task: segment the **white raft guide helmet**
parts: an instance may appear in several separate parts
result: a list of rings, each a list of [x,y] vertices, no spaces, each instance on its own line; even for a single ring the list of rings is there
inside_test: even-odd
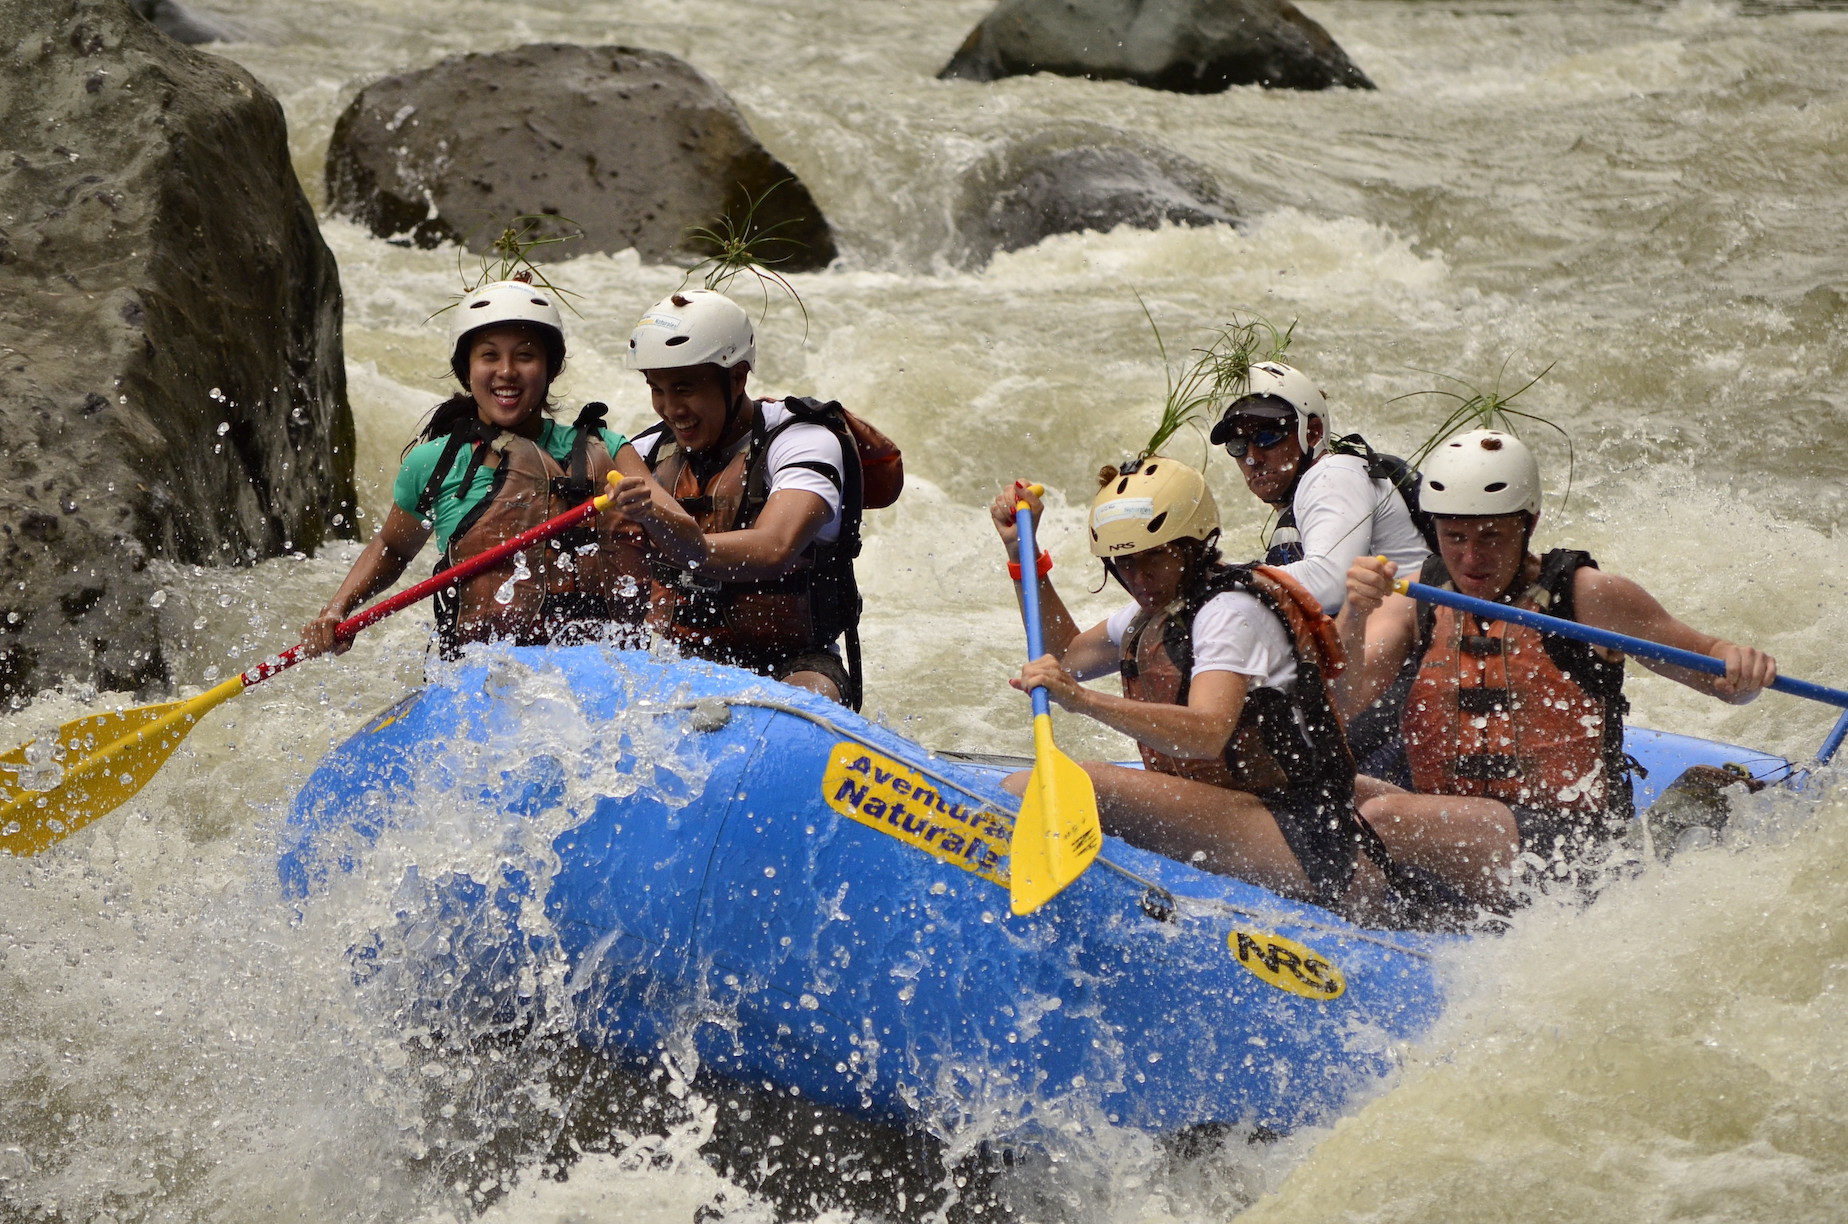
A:
[[[1156,455],[1144,460],[1136,471],[1117,475],[1102,487],[1091,504],[1088,520],[1092,555],[1106,559],[1146,551],[1183,538],[1210,540],[1221,528],[1215,502],[1201,472],[1164,456]]]
[[[1242,415],[1259,415],[1264,409],[1255,405],[1257,412],[1235,411],[1238,405],[1254,399],[1267,398],[1281,401],[1294,410],[1299,444],[1305,456],[1320,457],[1334,433],[1326,395],[1299,369],[1281,362],[1265,361],[1251,364],[1248,374],[1247,390],[1228,406],[1221,420],[1211,431],[1210,439],[1214,445],[1221,445],[1233,435],[1232,421]],[[1321,438],[1312,446],[1309,440],[1309,419],[1320,418],[1323,426]],[[1276,415],[1283,416],[1281,409],[1273,409]]]
[[[626,363],[630,369],[641,371],[713,364],[728,370],[742,364],[755,367],[754,332],[748,314],[726,295],[710,289],[683,289],[654,304],[644,315],[631,333]]]
[[[1421,509],[1438,517],[1484,517],[1526,513],[1537,517],[1541,510],[1542,490],[1538,464],[1532,452],[1518,437],[1500,431],[1481,429],[1454,436],[1431,452],[1423,464],[1423,487],[1420,499]]]
[[[504,280],[482,285],[465,296],[454,309],[451,324],[451,367],[463,385],[467,385],[467,346],[472,335],[486,327],[509,324],[533,325],[546,334],[547,351],[555,364],[562,363],[565,351],[565,337],[562,317],[551,292],[518,280]]]

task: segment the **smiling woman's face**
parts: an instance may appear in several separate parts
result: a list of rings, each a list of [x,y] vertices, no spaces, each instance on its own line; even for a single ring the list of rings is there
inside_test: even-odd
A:
[[[469,387],[481,421],[518,433],[535,433],[542,424],[541,411],[545,405],[550,381],[546,348],[539,330],[522,324],[484,328],[470,339],[468,354]]]

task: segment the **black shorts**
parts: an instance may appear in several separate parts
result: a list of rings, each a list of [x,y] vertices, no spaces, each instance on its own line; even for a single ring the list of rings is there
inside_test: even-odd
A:
[[[847,703],[850,683],[847,670],[840,658],[827,650],[813,649],[784,654],[719,657],[714,660],[745,668],[776,680],[785,680],[797,672],[812,672],[824,676],[834,684],[843,704]]]
[[[1332,907],[1339,901],[1351,883],[1359,865],[1359,826],[1350,797],[1297,790],[1268,790],[1256,795],[1264,802],[1309,881],[1320,905]]]
[[[1608,843],[1621,833],[1622,824],[1608,814],[1560,810],[1527,806],[1509,805],[1517,826],[1521,850],[1549,860],[1560,853],[1573,858],[1588,849]]]

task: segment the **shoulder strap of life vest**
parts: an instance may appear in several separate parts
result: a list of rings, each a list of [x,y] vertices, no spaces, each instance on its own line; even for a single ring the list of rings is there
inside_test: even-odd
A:
[[[739,513],[739,527],[753,522],[767,500],[770,477],[767,453],[772,442],[784,431],[797,424],[816,424],[828,429],[838,441],[844,466],[839,470],[822,461],[802,460],[790,465],[818,472],[832,483],[841,494],[841,528],[836,547],[845,549],[851,559],[859,554],[864,505],[863,480],[857,445],[845,422],[842,405],[837,401],[822,403],[810,397],[789,396],[783,402],[790,412],[789,419],[773,429],[765,429],[761,409],[754,420],[752,450],[747,471],[745,497]]]
[[[429,520],[444,480],[462,450],[468,447],[475,447],[471,462],[456,493],[458,499],[464,496],[485,456],[485,448],[500,432],[498,428],[481,422],[477,417],[459,423],[446,436],[443,448],[424,487],[420,492],[416,504],[419,519]]]
[[[1350,434],[1330,441],[1328,448],[1329,453],[1354,455],[1364,459],[1369,480],[1386,480],[1392,485],[1404,503],[1414,525],[1430,550],[1435,554],[1437,550],[1436,521],[1421,507],[1422,473],[1400,456],[1378,452],[1359,434]]]
[[[607,404],[594,401],[584,405],[573,423],[575,434],[567,461],[562,465],[567,475],[554,481],[552,493],[567,507],[576,507],[598,492],[589,478],[588,456],[591,443],[602,444],[599,431],[605,426],[608,410]]]

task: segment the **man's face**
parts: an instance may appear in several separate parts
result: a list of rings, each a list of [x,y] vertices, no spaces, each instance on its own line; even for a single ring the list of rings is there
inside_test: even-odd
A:
[[[1298,436],[1296,419],[1293,415],[1285,418],[1251,416],[1234,418],[1232,434],[1228,442],[1230,452],[1244,451],[1242,455],[1234,455],[1239,470],[1251,492],[1262,501],[1272,506],[1280,506],[1286,502],[1305,457]]]
[[[1440,551],[1444,564],[1459,591],[1476,598],[1495,599],[1503,595],[1514,583],[1525,560],[1528,523],[1526,514],[1479,517],[1440,517],[1435,519]]]
[[[650,389],[651,403],[658,416],[667,424],[679,446],[690,453],[700,453],[719,443],[726,427],[728,410],[735,396],[742,389],[744,366],[728,371],[713,365],[693,366],[642,371]]]

